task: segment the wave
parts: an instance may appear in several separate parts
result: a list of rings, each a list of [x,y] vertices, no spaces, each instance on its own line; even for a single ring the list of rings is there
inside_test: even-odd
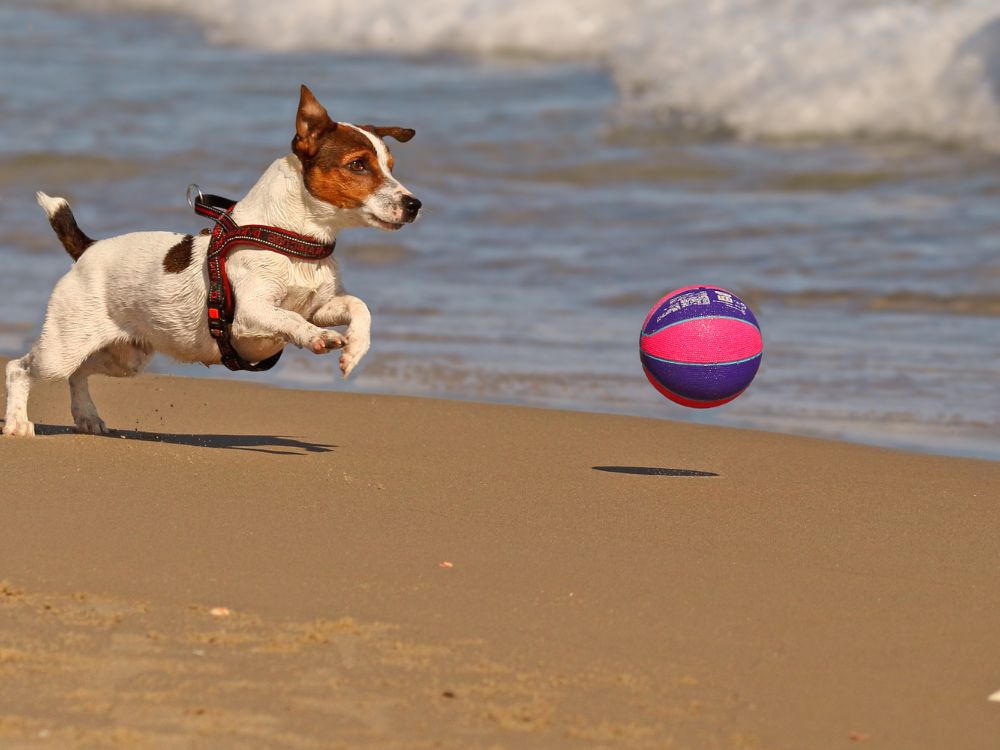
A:
[[[363,3],[345,0],[212,0],[82,0],[83,6],[100,10],[126,9],[187,15],[200,21],[210,42],[279,50],[320,49],[418,54],[448,52],[594,61],[608,68],[620,92],[622,112],[631,119],[652,119],[664,125],[729,131],[746,138],[873,136],[912,136],[1000,151],[1000,11],[995,0],[574,0],[436,0],[432,3],[368,0]]]

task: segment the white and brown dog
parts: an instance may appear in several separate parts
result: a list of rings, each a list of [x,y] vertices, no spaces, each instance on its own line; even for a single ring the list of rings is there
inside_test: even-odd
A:
[[[195,237],[166,232],[139,232],[93,242],[79,229],[66,200],[39,193],[38,198],[62,244],[77,263],[54,287],[39,340],[28,354],[7,364],[5,435],[33,436],[35,429],[26,412],[32,380],[69,379],[72,417],[79,432],[105,435],[109,430],[99,415],[88,391],[88,376],[97,374],[128,378],[140,372],[157,350],[183,362],[220,363],[220,350],[209,330],[206,313],[208,235]],[[335,123],[307,87],[302,86],[291,153],[275,161],[231,212],[236,224],[268,225],[331,243],[342,228],[365,226],[394,230],[416,219],[421,203],[392,176],[393,159],[382,138],[389,136],[404,142],[413,137],[413,129]],[[334,256],[319,260],[302,260],[245,246],[228,254],[228,279],[239,301],[231,329],[232,341],[241,356],[252,362],[263,360],[291,343],[319,354],[342,348],[340,367],[346,378],[370,347],[370,317],[366,303],[345,292]],[[347,325],[344,336],[326,327]]]

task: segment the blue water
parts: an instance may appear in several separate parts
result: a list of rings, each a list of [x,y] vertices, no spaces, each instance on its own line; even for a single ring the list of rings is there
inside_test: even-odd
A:
[[[342,234],[337,247],[348,289],[368,302],[374,315],[373,350],[349,382],[340,382],[333,360],[290,349],[272,374],[237,374],[156,360],[154,370],[269,381],[287,386],[454,397],[613,412],[830,436],[930,452],[1000,458],[1000,159],[990,147],[989,118],[964,142],[930,132],[886,134],[745,132],[698,117],[684,125],[632,103],[621,80],[628,65],[602,57],[475,54],[432,46],[395,55],[389,50],[233,47],[183,15],[80,12],[59,4],[16,2],[0,9],[0,348],[2,355],[21,355],[36,335],[52,285],[70,265],[32,199],[35,189],[70,198],[83,229],[97,237],[138,229],[196,231],[203,225],[183,201],[187,183],[239,198],[273,159],[288,150],[299,83],[308,82],[336,119],[415,127],[416,140],[395,146],[396,174],[426,204],[422,221],[395,234],[360,229]],[[712,283],[734,290],[753,306],[765,334],[765,358],[753,387],[733,404],[709,412],[690,411],[664,401],[644,380],[637,356],[638,332],[647,310],[666,290],[694,283]]]

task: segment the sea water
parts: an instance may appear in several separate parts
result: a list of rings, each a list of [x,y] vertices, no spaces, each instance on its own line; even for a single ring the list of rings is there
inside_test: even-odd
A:
[[[0,7],[0,354],[21,355],[37,333],[51,286],[70,266],[32,198],[36,189],[70,198],[83,230],[98,237],[144,228],[196,232],[204,223],[184,203],[188,182],[237,199],[289,145],[299,84],[307,82],[337,120],[415,127],[415,141],[394,145],[397,175],[425,204],[419,223],[392,234],[366,229],[343,232],[337,250],[348,289],[369,302],[374,318],[372,351],[349,381],[340,381],[335,360],[291,349],[269,374],[237,374],[157,359],[153,369],[316,388],[453,397],[643,415],[829,436],[932,452],[1000,458],[1000,8],[991,0],[621,0],[437,0],[428,3],[217,0],[93,0],[78,3],[20,0]],[[668,290],[700,282],[730,288],[752,305],[764,331],[765,360],[752,388],[729,406],[704,413],[665,402],[645,381],[638,360],[638,332],[648,308]]]

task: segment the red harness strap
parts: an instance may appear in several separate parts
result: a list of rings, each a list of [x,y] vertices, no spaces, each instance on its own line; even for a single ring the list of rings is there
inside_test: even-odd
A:
[[[253,364],[239,355],[231,341],[231,327],[235,314],[236,299],[225,270],[226,259],[229,252],[238,247],[250,246],[279,253],[288,257],[320,261],[334,253],[335,243],[326,244],[309,237],[275,227],[260,225],[237,225],[230,215],[236,202],[218,196],[199,193],[191,202],[195,212],[215,220],[207,253],[207,264],[209,280],[207,305],[209,330],[219,346],[222,363],[231,370],[263,371],[271,369],[281,357],[281,351],[266,359]]]

